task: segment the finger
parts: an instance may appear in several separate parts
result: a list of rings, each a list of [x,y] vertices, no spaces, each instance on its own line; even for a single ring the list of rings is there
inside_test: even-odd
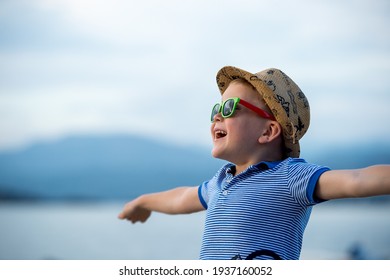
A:
[[[125,220],[125,214],[122,212],[118,214],[118,218],[123,220],[124,218]]]

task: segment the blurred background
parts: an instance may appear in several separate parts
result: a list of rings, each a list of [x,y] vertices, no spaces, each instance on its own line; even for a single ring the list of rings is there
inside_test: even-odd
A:
[[[0,259],[197,259],[202,235],[204,213],[176,216],[154,214],[147,224],[131,225],[116,218],[125,202],[143,193],[165,190],[180,185],[197,185],[210,178],[224,162],[212,158],[210,154],[209,116],[211,107],[221,99],[215,82],[215,73],[224,65],[233,65],[255,73],[269,67],[280,68],[296,82],[307,96],[311,106],[311,127],[301,142],[301,156],[309,161],[335,168],[356,168],[378,163],[390,163],[390,87],[388,80],[390,73],[390,2],[385,0],[336,1],[322,0],[273,1],[237,0],[158,1],[26,0],[0,0],[0,224]],[[328,202],[315,207],[305,235],[302,253],[302,259],[390,259],[390,197],[371,198]]]

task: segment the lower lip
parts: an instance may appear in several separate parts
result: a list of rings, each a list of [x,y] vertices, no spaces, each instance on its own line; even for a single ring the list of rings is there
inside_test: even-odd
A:
[[[226,137],[226,136],[222,137],[217,137],[219,138],[215,137],[214,136],[214,141],[218,141]]]

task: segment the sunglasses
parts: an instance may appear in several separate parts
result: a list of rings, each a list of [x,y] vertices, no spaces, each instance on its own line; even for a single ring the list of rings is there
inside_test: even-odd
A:
[[[237,97],[233,97],[235,98],[230,98],[221,103],[218,103],[214,105],[211,113],[211,122],[214,122],[214,117],[220,112],[223,118],[228,118],[232,116],[234,114],[238,104],[240,104],[251,110],[259,115],[264,118],[272,120],[275,120],[274,116],[273,116],[267,112],[260,108],[255,106],[250,103],[243,100]]]

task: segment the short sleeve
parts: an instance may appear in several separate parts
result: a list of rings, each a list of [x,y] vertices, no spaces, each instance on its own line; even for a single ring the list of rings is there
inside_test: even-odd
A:
[[[313,174],[309,180],[309,182],[306,191],[307,199],[314,204],[320,203],[326,201],[321,199],[316,198],[314,194],[316,185],[321,175],[325,172],[330,170],[330,169],[326,167],[322,167],[324,168],[319,169]]]
[[[204,208],[207,209],[208,207],[208,195],[207,191],[208,183],[210,181],[207,181],[203,183],[198,187],[198,196],[201,203]]]
[[[319,178],[322,174],[330,169],[327,167],[309,163],[301,159],[291,159],[289,166],[288,178],[289,184],[288,182],[289,188],[294,199],[298,203],[302,205],[309,206],[322,202],[322,201],[315,198],[314,195],[315,187]]]

